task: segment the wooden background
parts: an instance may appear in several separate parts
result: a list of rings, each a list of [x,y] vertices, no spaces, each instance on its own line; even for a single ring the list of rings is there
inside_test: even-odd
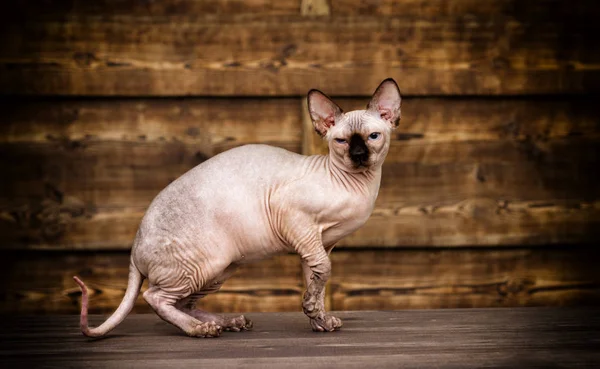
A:
[[[204,0],[35,0],[0,6],[0,304],[0,313],[77,313],[80,294],[70,276],[79,274],[92,289],[91,312],[110,313],[123,297],[127,275],[128,251],[143,213],[155,195],[172,180],[217,153],[245,143],[265,143],[308,154],[324,152],[307,119],[304,95],[315,87],[334,97],[344,110],[362,108],[381,79],[395,77],[403,93],[403,116],[384,167],[382,187],[373,215],[366,226],[339,244],[332,254],[333,273],[326,299],[331,310],[522,306],[600,305],[600,275],[595,241],[600,240],[600,46],[595,35],[600,33],[600,8],[594,0],[232,0],[216,1]],[[201,304],[211,311],[300,311],[301,269],[296,255],[284,255],[240,270],[218,294],[207,297]],[[140,296],[135,312],[150,311]]]

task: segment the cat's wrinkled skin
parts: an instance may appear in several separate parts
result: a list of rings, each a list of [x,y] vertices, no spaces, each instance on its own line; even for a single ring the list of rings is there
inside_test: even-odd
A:
[[[307,290],[303,298],[303,309],[315,331],[334,331],[342,326],[341,320],[325,312],[324,305],[324,287],[331,274],[331,264],[328,256],[335,243],[363,225],[371,214],[379,189],[383,162],[388,152],[391,132],[397,125],[400,118],[400,94],[396,83],[390,78],[380,84],[366,110],[344,112],[323,93],[313,89],[308,93],[309,110],[316,131],[329,142],[329,155],[303,156],[278,148],[262,145],[247,145],[219,154],[192,169],[170,184],[153,200],[143,219],[133,244],[128,287],[124,298],[116,312],[98,328],[89,328],[87,322],[87,290],[82,281],[75,277],[83,292],[81,320],[82,331],[87,336],[102,336],[119,324],[131,310],[145,278],[149,279],[149,289],[142,295],[160,317],[194,337],[218,337],[223,330],[238,331],[250,329],[253,323],[243,316],[227,318],[195,309],[196,300],[219,289],[239,265],[263,259],[277,253],[296,252],[301,256]]]

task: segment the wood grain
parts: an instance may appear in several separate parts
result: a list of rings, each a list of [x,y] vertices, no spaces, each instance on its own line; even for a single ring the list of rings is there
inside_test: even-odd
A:
[[[332,256],[334,270],[325,301],[329,309],[386,309],[600,305],[600,284],[594,247],[600,238],[600,128],[597,105],[600,82],[600,49],[594,35],[600,32],[600,7],[594,0],[401,0],[187,0],[135,1],[35,0],[0,4],[0,280],[0,314],[78,313],[79,292],[70,277],[77,273],[92,287],[92,313],[113,312],[124,294],[129,250],[145,208],[159,191],[190,168],[230,148],[249,143],[264,143],[307,154],[326,153],[326,145],[314,134],[303,97],[311,87],[331,95],[344,110],[362,109],[382,78],[397,79],[403,94],[403,119],[393,135],[377,205],[368,224],[340,243]],[[108,347],[78,353],[79,341],[52,347],[65,320],[8,320],[8,324],[31,326],[37,337],[34,357],[4,327],[0,332],[0,366],[15,366],[26,357],[46,366],[49,357],[62,359],[56,366],[215,366],[241,366],[342,364],[346,367],[386,366],[489,366],[510,367],[590,364],[600,357],[571,351],[584,328],[566,334],[561,322],[573,327],[573,315],[534,309],[536,320],[519,310],[503,310],[502,315],[476,313],[420,316],[406,320],[381,313],[350,315],[341,334],[367,332],[367,336],[334,336],[330,342],[315,341],[300,310],[302,279],[297,256],[284,255],[243,269],[217,293],[200,304],[214,312],[295,311],[298,318],[260,315],[257,322],[270,326],[254,347],[240,334],[241,347],[177,350],[177,360],[165,359],[164,336],[152,338],[161,346],[144,350],[145,360],[131,356],[139,344],[108,340]],[[301,325],[308,335],[291,343],[276,335]],[[144,318],[131,324],[135,337],[148,334]],[[475,321],[484,322],[486,330],[465,335],[464,328]],[[494,343],[495,354],[479,344],[504,335],[508,338]],[[165,324],[156,331],[177,338],[178,332]],[[548,331],[522,335],[549,325],[557,329],[548,337]],[[135,312],[151,311],[140,296]],[[423,335],[407,340],[415,328]],[[505,329],[522,323],[517,333]]]
[[[476,0],[404,0],[400,1],[394,0],[331,0],[332,14],[353,15],[357,14],[378,16],[382,17],[389,16],[434,17],[463,16],[472,17],[491,16],[495,18],[512,17],[519,19],[541,20],[552,19],[559,14],[566,19],[590,20],[599,10],[596,3],[592,0],[582,0],[575,2],[564,0],[537,0],[524,2],[512,0],[490,0],[483,2]]]
[[[365,251],[336,249],[331,255],[333,266],[333,275],[328,287],[326,300],[329,309],[346,310],[488,307],[600,305],[600,280],[595,263],[598,253],[592,247],[570,246],[530,249],[378,250]],[[124,294],[128,274],[129,254],[124,252],[96,253],[5,252],[2,259],[2,300],[0,313],[39,314],[78,313],[80,293],[72,279],[72,275],[79,275],[91,289],[91,312],[107,314],[116,309]],[[202,300],[198,306],[214,312],[271,311],[300,311],[303,284],[299,256],[289,254],[242,267],[223,287],[221,291]],[[135,313],[151,311],[140,295],[136,303]]]
[[[106,339],[88,340],[78,334],[78,322],[76,316],[23,317],[11,318],[1,334],[0,359],[9,367],[21,366],[34,367],[40,366],[102,368],[175,368],[195,366],[229,368],[375,368],[424,367],[448,368],[565,367],[572,368],[597,367],[600,363],[597,339],[600,323],[597,312],[591,309],[531,309],[441,310],[395,312],[338,312],[345,324],[341,331],[331,334],[318,334],[311,332],[306,319],[301,313],[261,313],[249,315],[255,323],[254,330],[240,333],[226,332],[218,339],[193,339],[184,336],[175,328],[152,315],[131,316]],[[92,316],[93,323],[104,317]]]
[[[600,182],[596,168],[600,157],[599,132],[594,98],[478,99],[418,99],[405,99],[400,127],[394,133],[391,151],[385,163],[382,186],[373,216],[365,227],[341,243],[345,246],[391,246],[510,245],[573,242],[594,242],[598,237]],[[303,125],[310,125],[297,99],[138,99],[100,100],[5,100],[0,128],[0,169],[6,179],[0,183],[0,228],[2,232],[1,248],[129,249],[144,210],[160,190],[193,166],[224,150],[246,143],[267,143],[300,152]],[[368,99],[336,99],[345,110],[362,107]],[[315,133],[305,131],[304,138],[322,144]]]
[[[408,206],[401,204],[397,207],[377,207],[376,211],[363,227],[350,236],[341,241],[338,245],[349,247],[407,247],[490,246],[494,247],[528,245],[549,245],[563,243],[595,243],[600,237],[600,202],[561,203],[559,199],[551,203],[537,202],[504,202],[488,198],[475,198],[444,205]],[[379,204],[384,201],[380,197]]]
[[[302,15],[307,16],[327,16],[331,14],[331,8],[330,10],[329,0],[302,0],[300,4],[300,11]]]
[[[332,306],[338,310],[378,310],[403,309],[539,306],[596,305],[600,303],[600,276],[596,270],[595,263],[598,253],[593,247],[573,247],[532,249],[408,250],[399,252],[377,251],[334,252],[332,256],[334,281],[332,285]]]
[[[598,92],[600,51],[596,47],[593,35],[599,26],[589,14],[598,14],[597,7],[573,7],[576,16],[564,17],[555,6],[542,17],[526,10],[502,17],[491,8],[482,14],[454,11],[445,16],[435,16],[432,8],[419,16],[397,14],[383,17],[372,11],[373,15],[333,15],[325,21],[319,16],[301,16],[299,4],[296,15],[186,13],[172,16],[150,15],[143,16],[97,12],[19,17],[4,22],[0,38],[3,45],[0,54],[0,93],[27,95],[76,95],[185,96],[302,96],[311,88],[318,88],[332,95],[367,95],[385,78],[394,76],[400,83],[405,95],[495,95],[562,94]],[[531,7],[540,10],[546,2]]]
[[[129,253],[54,253],[36,252],[34,253],[4,253],[2,259],[2,301],[0,313],[37,314],[77,314],[80,308],[80,290],[71,277],[77,275],[85,282],[90,291],[90,313],[111,314],[122,300],[127,284],[129,261]],[[301,311],[301,295],[303,291],[303,281],[299,258],[294,255],[282,255],[272,259],[242,267],[236,273],[217,294],[210,295],[199,302],[198,307],[213,312],[274,311]],[[134,308],[134,313],[153,312],[140,293]],[[141,292],[147,289],[146,281]]]
[[[366,0],[223,0],[219,1],[207,0],[163,0],[159,2],[143,2],[123,0],[100,0],[92,2],[83,0],[31,0],[27,2],[11,2],[2,4],[4,12],[0,14],[9,19],[20,16],[77,15],[93,15],[104,14],[141,17],[151,16],[220,15],[243,15],[260,14],[277,16],[286,15],[296,15],[303,11],[308,15],[324,16],[329,15],[395,16],[420,17],[477,16],[512,17],[523,17],[531,19],[545,19],[554,17],[558,14],[565,18],[590,19],[597,14],[596,2],[592,0],[581,0],[574,2],[563,0],[534,0],[526,2],[511,0],[489,0],[483,3],[477,0]],[[313,9],[307,9],[314,4]]]
[[[302,126],[299,121],[300,107],[296,99],[222,99],[218,98],[204,99],[139,99],[78,99],[41,98],[37,99],[2,99],[0,106],[5,113],[0,119],[0,143],[42,143],[57,142],[73,148],[84,147],[90,142],[161,143],[175,142],[197,147],[203,156],[209,157],[236,146],[251,143],[265,143],[284,147],[299,153]]]
[[[317,334],[311,331],[303,313],[259,313],[249,315],[255,323],[254,330],[240,333],[226,332],[218,339],[191,339],[153,315],[146,314],[128,317],[107,339],[89,340],[79,334],[78,321],[76,316],[10,317],[1,333],[0,359],[7,367],[28,366],[107,368],[178,368],[182,367],[259,368],[382,368],[425,367],[448,368],[566,367],[571,368],[597,367],[600,363],[597,336],[600,324],[596,310],[582,308],[574,309],[513,309],[350,312],[336,313],[346,322],[342,330],[332,334]],[[92,315],[92,322],[100,322],[105,317]]]
[[[136,17],[157,16],[214,15],[233,15],[262,14],[275,16],[299,14],[301,1],[297,0],[222,0],[218,1],[208,0],[174,0],[150,1],[146,2],[123,0],[100,0],[92,2],[81,0],[31,0],[26,3],[18,2],[3,4],[5,11],[1,14],[8,18],[12,16],[34,17],[39,16],[84,15],[88,16],[102,14],[121,16],[132,16]]]

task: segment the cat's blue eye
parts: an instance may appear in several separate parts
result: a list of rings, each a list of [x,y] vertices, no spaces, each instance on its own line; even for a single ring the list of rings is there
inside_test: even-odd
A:
[[[347,142],[346,141],[345,139],[338,138],[333,139],[338,143],[342,144]]]
[[[378,139],[380,137],[381,133],[377,132],[376,132],[369,134],[369,139],[374,140]]]

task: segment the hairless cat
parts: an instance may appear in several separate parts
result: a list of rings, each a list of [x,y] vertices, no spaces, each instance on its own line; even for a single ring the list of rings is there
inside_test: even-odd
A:
[[[308,93],[308,107],[316,132],[329,142],[329,155],[304,156],[267,145],[245,145],[219,154],[193,168],[163,189],[151,203],[138,230],[132,247],[127,290],[116,312],[97,328],[90,328],[87,321],[88,297],[86,286],[79,278],[73,277],[82,290],[81,328],[84,335],[92,337],[103,336],[122,322],[132,309],[144,279],[148,279],[149,287],[142,296],[160,317],[193,337],[218,337],[222,330],[239,331],[251,328],[252,322],[243,316],[227,318],[195,308],[198,299],[217,291],[239,266],[280,253],[297,252],[300,256],[307,289],[301,303],[314,331],[334,331],[342,326],[341,320],[326,312],[324,306],[324,288],[331,274],[329,255],[336,242],[363,226],[371,214],[379,190],[383,163],[389,149],[391,132],[399,124],[401,99],[397,83],[392,79],[386,79],[379,85],[366,109],[344,112],[329,98],[317,89]]]

